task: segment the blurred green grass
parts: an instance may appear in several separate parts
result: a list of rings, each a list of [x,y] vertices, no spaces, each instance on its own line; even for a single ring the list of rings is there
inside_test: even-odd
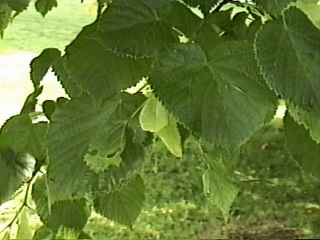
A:
[[[0,40],[0,53],[4,53],[20,51],[25,51],[37,53],[41,52],[44,48],[55,47],[62,49],[71,42],[73,38],[77,35],[83,26],[90,23],[95,19],[94,15],[90,13],[89,9],[90,3],[81,3],[80,0],[60,0],[58,7],[49,12],[45,18],[42,17],[40,13],[36,12],[33,1],[29,6],[28,10],[18,15],[5,31],[4,38]]]

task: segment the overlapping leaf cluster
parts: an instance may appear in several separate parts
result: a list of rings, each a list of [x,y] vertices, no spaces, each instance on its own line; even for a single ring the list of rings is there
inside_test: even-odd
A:
[[[259,129],[273,118],[279,99],[285,99],[290,113],[285,122],[289,148],[305,169],[317,175],[320,166],[316,157],[309,152],[317,152],[319,147],[314,140],[319,141],[320,87],[320,31],[302,10],[294,6],[296,1],[255,1],[247,4],[241,1],[187,0],[183,1],[169,0],[116,0],[112,1],[99,1],[98,17],[95,22],[85,27],[63,53],[56,49],[47,49],[31,63],[31,78],[35,91],[29,95],[21,114],[9,120],[2,128],[1,135],[0,173],[1,179],[0,202],[6,201],[23,183],[27,162],[32,158],[21,158],[25,153],[33,156],[36,162],[33,168],[36,173],[43,166],[47,172],[35,182],[32,194],[44,226],[36,235],[45,232],[58,233],[61,226],[77,230],[79,235],[89,216],[92,206],[99,213],[122,224],[131,225],[138,216],[143,204],[144,196],[143,181],[138,173],[144,157],[145,131],[151,132],[162,139],[169,151],[178,157],[182,156],[183,148],[177,123],[182,125],[196,137],[202,145],[208,162],[208,171],[205,175],[208,196],[213,198],[212,202],[220,208],[226,218],[238,190],[229,177],[225,178],[223,162],[234,153]],[[43,122],[35,121],[34,114],[38,97],[43,88],[41,80],[49,69],[53,69],[69,97],[44,102],[42,110],[48,121]],[[30,1],[4,1],[0,7],[19,12],[27,6]],[[38,0],[35,7],[44,15],[55,5],[55,1]],[[143,79],[145,84],[132,93],[126,89],[135,85]],[[304,138],[307,146],[300,152],[299,144]],[[73,219],[64,220],[67,215],[78,216]],[[303,153],[309,147],[308,154]],[[2,27],[5,21],[0,20]]]

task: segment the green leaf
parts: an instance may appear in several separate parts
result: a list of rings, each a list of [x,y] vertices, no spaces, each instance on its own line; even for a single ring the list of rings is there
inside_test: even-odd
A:
[[[35,3],[35,7],[37,11],[41,13],[44,18],[46,14],[53,9],[53,8],[58,6],[58,4],[57,0],[37,0]]]
[[[43,102],[42,107],[43,108],[43,112],[48,119],[49,120],[51,120],[52,114],[54,113],[56,106],[56,105],[55,101],[51,100],[47,100]]]
[[[144,58],[135,58],[125,55],[120,55],[101,44],[102,40],[98,36],[96,32],[96,25],[94,24],[84,28],[77,37],[66,49],[63,60],[55,66],[55,70],[59,77],[59,79],[69,95],[72,97],[80,97],[83,93],[92,95],[98,100],[102,100],[112,96],[129,87],[134,85],[148,73],[149,65],[149,60]]]
[[[156,55],[158,51],[164,48],[168,48],[170,44],[178,41],[170,25],[168,25],[165,18],[169,14],[173,7],[171,0],[137,0],[133,2],[124,0],[118,0],[113,2],[102,15],[98,27],[103,39],[103,43],[106,47],[114,49],[123,53],[129,53],[136,56],[152,56]]]
[[[84,199],[79,199],[75,200],[71,200],[59,201],[55,203],[51,206],[51,213],[48,218],[48,227],[56,232],[59,228],[63,227],[79,231],[83,229],[87,222],[91,214],[91,209],[86,200]]]
[[[34,184],[33,183],[31,195],[36,207],[36,211],[39,216],[41,221],[47,225],[49,213],[49,205],[50,205],[48,197],[47,178],[45,174],[44,176],[38,177]]]
[[[169,115],[167,111],[162,105],[156,98],[157,97],[151,96],[146,102],[140,113],[139,119],[140,123],[140,124],[143,130],[153,132],[158,132],[167,125],[168,125],[168,121]]]
[[[60,227],[70,228],[79,231],[84,227],[91,213],[90,207],[85,199],[81,198],[82,199],[71,200],[57,201],[50,205],[48,197],[48,192],[46,180],[46,176],[40,176],[34,184],[32,190],[32,197],[35,203],[37,213],[43,223],[56,233]]]
[[[0,133],[0,139],[3,139],[3,142],[0,141],[0,147],[4,148],[9,147],[13,150],[18,153],[28,153],[32,155],[38,161],[44,161],[47,155],[47,146],[46,141],[48,126],[48,124],[44,122],[33,124],[29,115],[27,113],[22,115],[17,115],[9,119],[2,127]]]
[[[226,168],[221,160],[217,159],[212,159],[209,155],[209,169],[205,173],[203,178],[204,182],[205,192],[211,203],[218,208],[222,213],[226,222],[229,217],[229,213],[233,203],[237,196],[239,191],[239,188],[233,184],[230,174]]]
[[[320,88],[319,76],[320,72],[320,45],[318,44],[320,40],[320,31],[316,28],[302,11],[295,7],[291,7],[284,11],[282,21],[271,21],[263,26],[257,36],[255,44],[256,56],[262,72],[269,86],[279,95],[290,102],[307,110],[319,110],[320,102],[320,95],[317,93]]]
[[[31,69],[30,76],[31,80],[33,83],[35,90],[39,87],[40,83],[43,78],[47,73],[50,67],[52,67],[59,59],[61,55],[61,51],[55,48],[48,48],[44,50],[43,50],[41,54],[32,60],[30,64]]]
[[[273,116],[275,110],[276,104],[275,98],[264,83],[257,69],[252,49],[246,42],[237,42],[229,41],[219,45],[213,49],[208,57],[204,53],[200,47],[194,44],[185,44],[174,48],[160,56],[158,61],[151,76],[151,84],[157,95],[169,111],[173,112],[177,119],[183,123],[193,131],[196,135],[217,145],[226,146],[232,148],[237,147],[250,137],[251,135]]]
[[[0,149],[0,204],[10,199],[15,192],[30,178],[34,167],[34,163],[33,159],[28,156],[16,153],[9,149],[5,150]]]
[[[9,6],[15,11],[17,12],[21,12],[26,9],[27,9],[28,6],[31,0],[11,0],[7,1]]]
[[[42,226],[36,230],[36,231],[33,237],[33,240],[53,240],[54,238],[54,234],[51,229],[50,229],[43,225],[44,226]]]
[[[9,24],[11,20],[12,10],[13,12],[12,8],[10,8],[6,2],[0,2],[0,35],[1,39],[3,37],[3,33],[5,29],[6,29]]]
[[[17,239],[32,239],[33,233],[31,229],[32,229],[30,224],[28,211],[25,207],[20,214],[19,218],[18,227],[16,238]]]
[[[177,157],[181,158],[182,156],[182,149],[181,138],[177,125],[176,121],[173,116],[170,116],[169,120],[168,125],[163,128],[158,132],[155,134],[158,135],[165,145],[170,152]]]
[[[311,174],[317,177],[320,177],[320,163],[319,159],[320,151],[320,145],[311,139],[309,134],[307,130],[301,125],[300,125],[293,120],[291,116],[286,115],[284,122],[286,138],[286,143],[288,148],[290,152],[294,158],[302,167],[306,172]]]
[[[304,11],[312,21],[319,29],[320,27],[320,13],[319,15],[320,9],[320,5],[318,4],[318,0],[307,0],[309,1],[303,0],[298,0],[297,3],[297,7]]]
[[[295,0],[256,0],[256,5],[264,10],[269,13],[276,16],[281,14],[282,9],[283,10],[291,4],[297,1]]]
[[[313,140],[317,142],[318,143],[320,143],[320,120],[319,122],[320,117],[320,113],[317,111],[307,111],[302,109],[302,108],[295,105],[289,103],[288,109],[292,118],[299,124],[304,126],[309,132],[309,133]]]
[[[143,181],[140,176],[133,177],[135,178],[130,179],[128,183],[124,183],[120,188],[108,193],[99,193],[94,202],[94,206],[96,211],[102,215],[114,221],[128,226],[132,225],[140,213],[145,199],[145,189]]]
[[[85,96],[81,98],[72,100],[57,107],[53,115],[48,137],[50,162],[48,168],[48,174],[50,195],[52,201],[68,199],[72,197],[82,196],[90,190],[91,181],[95,173],[90,170],[84,159],[85,155],[93,149],[97,151],[102,155],[111,152],[119,150],[121,153],[122,145],[121,136],[117,134],[117,139],[110,140],[113,135],[115,129],[125,128],[130,117],[142,103],[142,99],[137,96],[133,96],[123,93],[112,98],[100,105],[90,98]],[[63,184],[64,188],[60,188]],[[71,177],[70,172],[73,173]]]

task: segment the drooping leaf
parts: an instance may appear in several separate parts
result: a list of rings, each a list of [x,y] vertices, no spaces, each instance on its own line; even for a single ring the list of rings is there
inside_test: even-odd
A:
[[[113,2],[102,15],[98,27],[103,39],[103,43],[107,48],[111,48],[122,53],[128,53],[137,56],[155,56],[160,49],[167,48],[171,44],[178,41],[170,25],[168,25],[165,18],[173,8],[172,1],[170,0],[140,0],[134,1],[118,0]]]
[[[49,205],[50,205],[48,197],[47,178],[45,174],[44,176],[38,177],[32,187],[32,198],[34,202],[36,207],[36,211],[39,216],[41,221],[45,224],[47,224],[48,220],[49,212]]]
[[[2,127],[0,133],[0,138],[4,140],[0,142],[0,148],[10,148],[18,153],[27,153],[32,155],[37,161],[42,161],[46,158],[47,150],[46,138],[48,129],[48,124],[44,122],[33,124],[29,115],[27,114],[23,114],[21,115],[17,115],[9,119]]]
[[[33,240],[54,240],[54,234],[52,230],[48,228],[44,225],[42,226],[35,231],[33,238]]]
[[[112,96],[129,87],[134,85],[148,73],[149,65],[149,60],[144,58],[135,58],[125,55],[120,55],[106,47],[102,45],[102,41],[96,33],[96,24],[92,24],[84,28],[73,42],[66,48],[65,55],[62,61],[58,63],[58,66],[55,66],[55,70],[62,84],[66,89],[67,93],[72,97],[77,97],[82,95],[83,93],[90,94],[98,100],[102,100]]]
[[[289,111],[291,116],[294,120],[296,122],[301,125],[302,125],[308,130],[310,135],[315,142],[320,143],[320,120],[319,122],[320,117],[320,113],[317,111],[307,111],[293,104],[289,103],[288,108]]]
[[[75,230],[80,232],[86,224],[91,214],[91,209],[88,203],[85,199],[79,199],[75,200],[68,200],[55,202],[51,207],[51,213],[48,217],[48,227],[55,232],[62,227]]]
[[[316,28],[302,11],[295,7],[291,7],[284,11],[282,20],[272,21],[264,25],[258,34],[255,44],[256,56],[262,72],[270,87],[283,98],[290,102],[307,110],[318,110],[320,105],[320,96],[318,92],[320,85],[319,77],[320,73],[320,47],[319,43],[320,39],[320,30]]]
[[[302,167],[306,172],[311,174],[316,177],[320,177],[320,145],[315,142],[311,139],[309,134],[307,130],[303,126],[296,123],[290,115],[286,115],[284,121],[286,140],[287,147],[290,152],[295,159]]]
[[[257,6],[269,13],[276,16],[281,14],[281,11],[285,9],[287,7],[292,3],[296,2],[296,0],[255,0]]]
[[[194,44],[187,44],[176,47],[167,52],[165,52],[160,56],[158,61],[151,76],[151,81],[153,88],[160,99],[169,111],[172,111],[176,117],[193,131],[197,135],[217,145],[226,146],[233,148],[238,146],[251,136],[260,127],[271,118],[275,110],[276,102],[274,97],[265,84],[257,69],[252,49],[246,42],[239,42],[229,41],[215,47],[207,57],[200,47]]]
[[[49,186],[50,194],[53,200],[64,200],[73,197],[81,196],[85,193],[89,191],[92,178],[94,174],[84,160],[84,156],[91,150],[95,150],[99,152],[103,155],[118,150],[121,152],[122,146],[121,136],[117,134],[115,141],[110,141],[113,131],[119,127],[125,128],[132,114],[143,101],[139,96],[133,96],[123,93],[112,98],[100,105],[90,98],[85,96],[81,98],[72,100],[57,107],[53,116],[48,138],[49,146],[49,155],[50,161],[48,169]],[[69,172],[73,172],[71,177]],[[63,184],[64,188],[60,188]],[[114,145],[117,142],[118,146]]]
[[[7,27],[10,22],[12,13],[12,8],[8,6],[7,2],[0,2],[0,35],[1,39],[3,37],[3,33],[4,31]]]
[[[47,13],[53,9],[53,8],[58,6],[58,4],[57,0],[37,0],[35,3],[35,7],[37,11],[41,13],[43,17],[46,16]]]
[[[27,8],[31,0],[11,0],[7,1],[9,6],[15,11],[17,12],[21,12]]]
[[[239,187],[235,186],[231,179],[230,172],[226,168],[223,163],[220,159],[211,159],[209,155],[209,169],[205,173],[203,178],[204,180],[204,189],[207,196],[212,204],[218,208],[219,208],[223,215],[226,222],[228,220],[231,207],[239,192]]]
[[[177,126],[177,123],[173,116],[170,116],[169,119],[168,124],[158,132],[155,134],[158,135],[165,145],[170,152],[177,157],[181,158],[182,156],[182,146],[180,133]]]
[[[30,64],[31,69],[30,76],[31,80],[33,83],[35,90],[39,87],[40,83],[43,78],[47,73],[50,67],[52,67],[59,59],[61,55],[60,50],[59,50],[55,48],[48,48],[44,50],[43,50],[40,55],[33,59]]]
[[[85,199],[82,198],[74,200],[67,200],[54,202],[50,207],[50,203],[48,197],[47,181],[46,176],[40,176],[34,184],[32,190],[32,197],[35,204],[37,213],[44,224],[54,232],[56,232],[59,228],[64,227],[73,229],[79,231],[84,227],[89,217],[91,212],[90,207]]]
[[[143,130],[153,132],[158,132],[168,124],[168,121],[169,115],[167,111],[162,105],[156,98],[157,97],[151,96],[146,102],[140,113],[139,118],[140,124]]]
[[[130,226],[136,219],[139,215],[141,211],[145,198],[145,189],[143,181],[139,175],[129,180],[129,182],[123,184],[120,188],[110,192],[106,193],[99,193],[94,202],[94,206],[96,211],[102,215],[118,223]]]
[[[17,234],[16,235],[16,239],[32,239],[33,234],[29,219],[29,216],[28,209],[24,208],[20,214],[19,218]]]
[[[0,152],[0,204],[10,199],[15,192],[30,178],[33,170],[34,164],[33,159],[25,155],[15,153],[11,150],[7,149],[1,149]]]

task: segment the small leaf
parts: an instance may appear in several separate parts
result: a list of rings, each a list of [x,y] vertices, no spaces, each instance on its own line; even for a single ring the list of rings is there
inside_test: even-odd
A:
[[[52,67],[59,59],[61,55],[61,51],[55,48],[48,48],[44,50],[43,50],[41,54],[32,60],[30,64],[31,69],[30,76],[31,80],[33,83],[35,90],[39,87],[40,83],[43,78],[47,73],[50,67]]]
[[[226,222],[228,220],[231,207],[238,194],[239,190],[238,187],[233,184],[231,180],[230,174],[227,170],[222,161],[218,159],[211,159],[209,154],[209,168],[205,174],[203,178],[205,180],[204,185],[210,202],[221,210],[222,213]]]
[[[290,115],[286,115],[284,120],[286,143],[288,149],[297,162],[301,165],[305,172],[312,174],[316,177],[320,177],[320,158],[319,160],[320,152],[320,144],[318,144],[311,139],[309,134],[307,130],[301,125],[295,122]]]
[[[58,4],[57,0],[37,0],[35,3],[35,7],[37,11],[41,13],[43,17],[45,17],[47,13],[53,9],[53,8],[58,6]]]
[[[94,206],[96,211],[109,219],[122,224],[130,226],[136,219],[139,215],[141,211],[145,198],[145,189],[143,181],[139,175],[127,181],[129,183],[124,183],[120,188],[108,193],[99,193],[94,201]]]
[[[176,121],[173,116],[170,116],[168,125],[163,128],[158,132],[155,134],[158,135],[165,145],[170,152],[177,157],[181,158],[182,156],[182,149],[180,132],[179,132]]]
[[[153,96],[146,101],[146,102],[140,113],[139,119],[140,123],[140,124],[143,130],[153,132],[158,132],[162,129],[167,125],[168,125],[168,121],[169,115],[167,111],[157,99]]]

